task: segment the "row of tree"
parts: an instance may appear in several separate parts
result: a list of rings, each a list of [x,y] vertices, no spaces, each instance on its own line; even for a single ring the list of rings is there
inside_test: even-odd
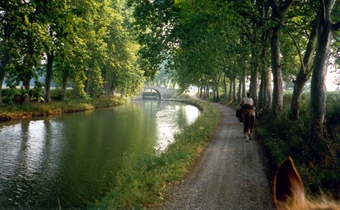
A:
[[[340,0],[256,0],[250,1],[228,0],[218,1],[210,0],[130,0],[129,4],[134,7],[135,28],[138,32],[138,40],[141,46],[142,67],[151,75],[156,72],[162,60],[168,60],[167,69],[175,75],[180,86],[184,89],[192,85],[203,87],[208,86],[214,90],[216,99],[220,97],[219,92],[221,84],[228,98],[235,101],[245,95],[247,81],[251,81],[249,89],[257,103],[257,108],[265,112],[279,113],[283,108],[283,95],[284,81],[294,81],[294,87],[293,98],[291,102],[290,115],[293,121],[299,117],[299,108],[305,84],[311,77],[311,112],[310,137],[311,141],[323,139],[325,130],[326,92],[325,80],[331,54],[339,57]]]
[[[30,87],[30,81],[35,80],[36,84],[45,87],[45,102],[51,102],[50,88],[52,81],[60,86],[62,95],[65,96],[66,87],[71,84],[75,92],[82,97],[98,97],[104,95],[111,96],[116,90],[125,95],[134,94],[144,83],[143,71],[138,68],[136,54],[138,46],[133,35],[131,24],[131,10],[127,9],[125,0],[26,0],[1,0],[0,5],[0,84],[6,83],[8,87],[13,88],[22,83],[23,91],[29,92]],[[44,77],[44,84],[39,84],[38,77]],[[1,90],[3,85],[0,85],[0,103],[2,103]],[[29,99],[29,94],[24,94],[27,103]]]

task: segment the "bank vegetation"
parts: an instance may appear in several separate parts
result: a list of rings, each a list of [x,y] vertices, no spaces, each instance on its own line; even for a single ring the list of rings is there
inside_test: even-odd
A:
[[[68,91],[66,95],[71,99],[65,100],[55,100],[50,103],[46,103],[34,101],[29,103],[22,104],[20,103],[4,104],[0,104],[0,122],[4,122],[12,120],[18,120],[25,119],[42,116],[46,116],[62,114],[82,111],[91,110],[97,108],[111,107],[121,105],[128,102],[130,99],[118,96],[110,97],[109,98],[105,97],[93,99],[89,98],[85,99],[78,97],[72,95],[72,91]],[[52,99],[55,94],[57,95],[59,92],[57,89],[52,92]],[[19,95],[19,101],[21,98]]]

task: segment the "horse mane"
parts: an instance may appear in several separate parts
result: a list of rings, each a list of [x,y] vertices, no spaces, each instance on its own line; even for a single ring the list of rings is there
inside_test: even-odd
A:
[[[290,210],[297,209],[340,209],[340,203],[335,201],[330,200],[324,197],[316,199],[310,199],[306,197],[304,187],[301,178],[294,165],[293,160],[289,157],[281,163],[279,168],[276,173],[274,181],[274,200],[275,204],[278,209]]]

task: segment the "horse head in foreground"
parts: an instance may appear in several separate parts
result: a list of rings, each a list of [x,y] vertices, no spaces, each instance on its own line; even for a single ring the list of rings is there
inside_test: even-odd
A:
[[[278,209],[291,210],[296,209],[300,210],[301,209],[305,210],[310,209],[340,209],[340,204],[334,201],[330,201],[323,198],[314,201],[307,199],[305,193],[303,183],[300,176],[296,170],[292,158],[287,158],[280,166],[276,174],[274,182],[274,200],[275,204]]]
[[[243,132],[244,132],[244,136],[247,140],[248,141],[252,139],[251,136],[252,130],[254,129],[255,117],[256,116],[252,106],[248,108],[247,107],[243,108],[242,107],[241,116],[244,127]]]

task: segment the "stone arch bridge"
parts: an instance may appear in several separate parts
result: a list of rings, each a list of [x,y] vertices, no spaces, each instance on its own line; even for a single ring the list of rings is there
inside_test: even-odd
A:
[[[144,86],[141,94],[140,95],[141,98],[144,98],[145,93],[155,91],[157,93],[159,101],[160,100],[162,100],[164,98],[170,98],[175,94],[176,90],[174,89],[167,88],[158,86]]]

